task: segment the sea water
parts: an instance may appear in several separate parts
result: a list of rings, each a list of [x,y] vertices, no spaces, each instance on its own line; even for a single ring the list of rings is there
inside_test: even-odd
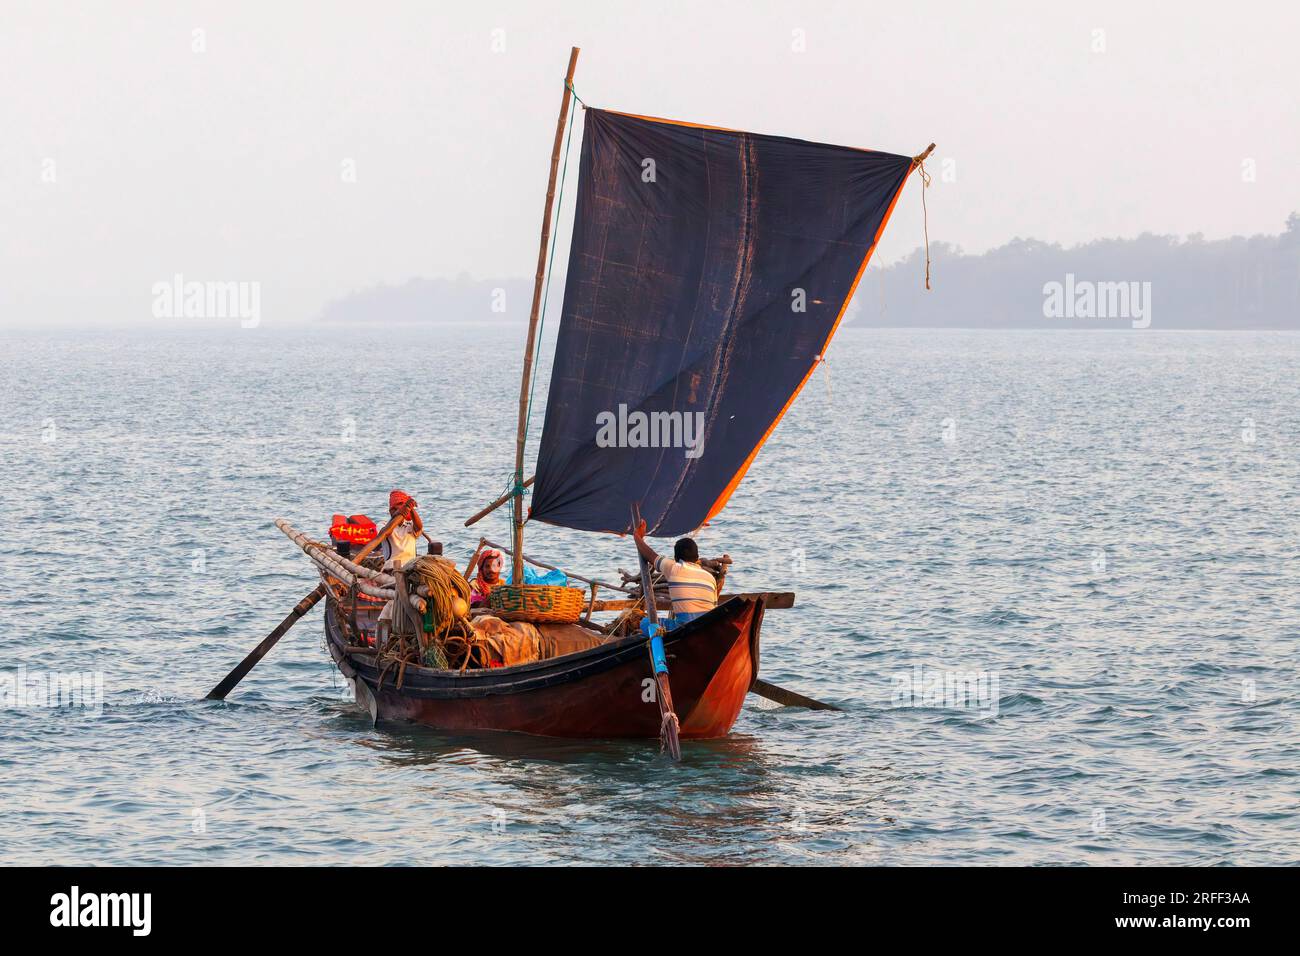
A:
[[[584,863],[761,864],[1294,863],[1300,860],[1296,642],[1300,639],[1300,336],[1286,333],[844,330],[724,512],[698,536],[703,554],[733,556],[729,590],[795,590],[796,607],[765,616],[761,675],[844,708],[841,714],[782,708],[751,696],[729,738],[685,744],[681,765],[672,765],[651,741],[572,741],[370,725],[322,648],[319,606],[220,704],[202,697],[316,582],[307,558],[271,525],[278,516],[321,538],[334,512],[385,518],[387,491],[398,486],[418,498],[428,531],[463,561],[482,535],[507,539],[505,511],[468,530],[462,520],[506,489],[513,460],[522,332],[513,326],[225,328],[5,332],[0,467],[4,523],[0,620],[0,768],[0,863]],[[577,572],[609,577],[636,562],[630,540],[529,526],[527,550]],[[545,349],[529,444],[532,460],[546,395]]]

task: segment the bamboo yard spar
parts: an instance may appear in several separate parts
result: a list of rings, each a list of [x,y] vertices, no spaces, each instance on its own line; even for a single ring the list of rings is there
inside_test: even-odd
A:
[[[912,157],[586,109],[576,212],[563,307],[538,462],[530,518],[586,531],[625,531],[629,503],[637,501],[653,535],[685,535],[719,513],[824,353],[908,176],[917,164]]]

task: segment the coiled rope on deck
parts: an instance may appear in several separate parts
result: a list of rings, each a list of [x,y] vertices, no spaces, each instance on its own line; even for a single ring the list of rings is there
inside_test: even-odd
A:
[[[434,555],[424,555],[404,569],[410,589],[425,602],[424,632],[431,641],[442,643],[455,631],[469,630],[468,615],[472,587],[450,560]]]

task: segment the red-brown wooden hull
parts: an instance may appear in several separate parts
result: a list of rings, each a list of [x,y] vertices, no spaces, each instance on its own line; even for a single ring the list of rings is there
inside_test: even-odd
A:
[[[408,720],[440,730],[493,730],[572,738],[658,738],[661,726],[645,640],[634,637],[553,660],[458,675],[408,666],[400,690],[391,671],[381,683],[371,655],[346,652],[331,609],[325,619],[330,652],[376,720]],[[738,597],[665,636],[673,698],[681,724],[681,738],[712,738],[727,735],[758,672],[759,637],[763,612],[762,600]]]

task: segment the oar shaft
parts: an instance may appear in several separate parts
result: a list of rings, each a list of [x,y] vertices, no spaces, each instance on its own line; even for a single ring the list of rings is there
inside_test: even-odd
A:
[[[222,700],[271,649],[285,633],[325,595],[325,586],[323,582],[303,598],[275,629],[268,634],[206,697],[212,700]]]
[[[651,564],[637,549],[646,617],[650,636],[647,646],[651,662],[653,676],[657,686],[656,698],[659,708],[661,723],[661,741],[668,751],[673,760],[680,760],[679,721],[674,709],[661,627],[658,620],[657,605],[653,589]],[[634,529],[640,524],[639,508],[634,503],[632,511]]]
[[[815,710],[842,711],[840,707],[810,698],[760,679],[755,679],[750,688],[750,692],[786,706],[795,706]]]
[[[389,522],[377,533],[376,537],[369,542],[355,555],[348,557],[353,563],[360,564],[363,559],[370,554],[383,543],[397,526],[407,520],[409,508],[403,507],[397,514],[390,518]]]

